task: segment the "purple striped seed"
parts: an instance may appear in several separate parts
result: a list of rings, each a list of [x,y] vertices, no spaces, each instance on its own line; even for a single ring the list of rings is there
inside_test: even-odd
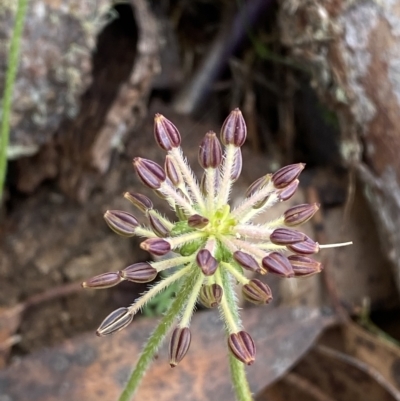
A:
[[[151,200],[146,196],[139,193],[137,193],[125,192],[124,197],[126,199],[141,211],[141,212],[146,213],[148,210],[153,208],[153,204]]]
[[[249,254],[242,251],[234,251],[233,256],[234,260],[242,267],[247,270],[255,272],[261,272],[261,268],[259,264],[253,256]]]
[[[182,328],[178,327],[173,330],[169,346],[169,351],[170,365],[173,369],[185,356],[189,349],[191,341],[191,333],[188,327]]]
[[[242,362],[247,365],[251,365],[255,360],[256,350],[254,342],[252,338],[248,333],[244,331],[239,331],[241,332],[231,334],[228,339],[228,345],[230,350],[236,358]]]
[[[138,220],[131,214],[123,211],[115,210],[108,210],[104,215],[105,220],[108,225],[113,231],[122,236],[129,237],[135,235],[135,231],[139,224]]]
[[[166,180],[166,175],[164,171],[160,165],[150,160],[136,157],[133,162],[134,167],[139,178],[143,184],[152,189],[159,189],[164,181]]]
[[[140,246],[142,249],[156,256],[162,256],[168,253],[171,249],[171,245],[166,241],[160,238],[149,238],[141,243]]]
[[[136,263],[131,265],[120,271],[120,275],[126,280],[131,282],[140,283],[145,283],[153,281],[157,275],[157,270],[152,267],[149,263],[145,262]]]
[[[270,236],[270,241],[275,244],[278,245],[289,245],[297,243],[305,240],[307,236],[303,233],[295,230],[284,228],[278,228],[273,231]]]
[[[210,168],[217,168],[220,166],[222,159],[222,150],[221,145],[216,135],[213,131],[209,131],[205,136],[202,141],[199,148],[198,155],[198,160],[201,167],[205,169]]]
[[[240,110],[237,108],[231,112],[222,125],[220,137],[221,137],[221,142],[225,145],[233,145],[237,147],[241,147],[244,143],[246,139],[247,133],[247,128],[242,114]]]
[[[304,169],[305,165],[304,163],[299,163],[295,164],[288,165],[283,167],[273,174],[271,179],[274,184],[275,188],[280,189],[287,187],[291,183],[298,178],[303,169]]]
[[[168,151],[179,147],[181,143],[181,137],[179,132],[175,125],[170,121],[160,114],[156,114],[154,121],[154,134],[156,142],[162,149]]]
[[[215,307],[220,304],[223,294],[223,288],[217,284],[212,284],[210,285],[203,285],[201,288],[199,295],[199,299],[202,304],[207,308],[211,308]]]
[[[118,284],[124,280],[121,276],[119,272],[107,272],[90,278],[81,284],[83,288],[96,289],[103,289],[112,287]]]
[[[316,203],[312,204],[303,204],[292,207],[285,211],[284,216],[284,221],[285,225],[290,226],[295,226],[300,225],[306,222],[312,218],[319,209],[320,205]]]
[[[199,266],[205,276],[210,276],[214,274],[218,266],[218,262],[211,254],[207,249],[202,249],[197,253],[196,258],[197,265]]]
[[[114,311],[105,318],[95,333],[99,336],[105,336],[114,333],[123,329],[129,325],[133,319],[133,315],[130,313],[128,308],[123,307]]]
[[[287,257],[280,253],[276,252],[271,252],[270,254],[263,258],[262,263],[263,267],[269,272],[277,275],[281,277],[289,278],[294,276],[293,268],[289,261]]]
[[[242,292],[245,299],[250,302],[257,305],[265,304],[269,303],[272,299],[272,293],[270,287],[257,279],[253,279],[247,284],[242,287]]]

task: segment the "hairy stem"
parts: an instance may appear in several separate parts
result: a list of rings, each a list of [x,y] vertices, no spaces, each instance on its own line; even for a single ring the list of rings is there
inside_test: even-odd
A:
[[[253,399],[247,378],[246,376],[245,365],[230,353],[229,354],[229,361],[231,376],[236,397],[238,401],[253,401]]]
[[[15,22],[14,29],[10,44],[8,64],[6,75],[4,92],[3,96],[2,113],[2,119],[0,131],[0,201],[2,200],[6,174],[7,168],[7,152],[9,141],[9,136],[10,126],[9,126],[12,103],[12,95],[17,71],[20,48],[20,44],[22,35],[27,8],[28,0],[19,0],[15,17]]]
[[[134,394],[157,350],[161,344],[165,336],[177,317],[182,311],[192,291],[193,286],[198,278],[198,272],[195,270],[194,272],[183,284],[175,299],[171,305],[155,330],[150,337],[144,348],[123,392],[117,401],[131,401]]]
[[[219,189],[218,199],[217,204],[217,208],[227,203],[229,196],[232,184],[231,176],[234,165],[235,153],[239,149],[232,145],[228,145],[225,150],[224,161],[222,169],[222,175],[221,186]]]
[[[237,401],[253,401],[253,399],[246,375],[244,364],[229,353],[229,360],[232,382]],[[220,276],[224,290],[223,302],[221,304],[224,315],[225,313],[225,309],[229,309],[230,319],[234,319],[234,324],[239,328],[241,327],[241,323],[238,310],[238,307],[232,284],[226,270],[221,269]],[[231,334],[230,333],[227,327],[227,335]]]

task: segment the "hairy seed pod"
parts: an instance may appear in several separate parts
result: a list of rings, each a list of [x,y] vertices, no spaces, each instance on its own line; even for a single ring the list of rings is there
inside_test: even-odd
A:
[[[95,333],[99,336],[104,336],[112,334],[125,328],[131,323],[133,319],[133,315],[130,313],[128,308],[123,307],[114,311],[105,318]]]
[[[237,148],[239,149],[236,149],[234,159],[233,168],[231,172],[231,176],[230,178],[232,182],[235,182],[240,176],[242,169],[243,164],[242,155],[241,149]]]
[[[209,224],[209,219],[207,219],[207,218],[197,214],[193,215],[188,218],[188,226],[194,228],[201,229],[205,227]]]
[[[265,304],[269,303],[272,299],[272,294],[271,290],[268,285],[264,284],[264,283],[257,279],[253,279],[247,284],[242,287],[242,292],[246,300],[254,304],[258,305]]]
[[[118,284],[123,281],[123,279],[119,273],[120,272],[108,272],[93,277],[87,280],[81,284],[83,288],[98,289],[103,289],[112,287]]]
[[[141,211],[141,212],[146,213],[148,210],[153,208],[153,204],[151,200],[146,196],[139,193],[135,193],[125,192],[124,197],[126,199]]]
[[[318,252],[319,250],[319,244],[309,237],[307,235],[305,240],[301,242],[287,246],[288,249],[293,252],[302,255],[310,255]]]
[[[234,260],[241,266],[245,269],[251,271],[256,272],[260,272],[261,270],[260,266],[254,257],[251,255],[242,251],[235,251],[233,254]]]
[[[283,167],[273,174],[271,179],[274,184],[275,188],[280,189],[287,187],[291,183],[298,178],[303,169],[304,169],[305,165],[304,163],[299,163],[295,164],[288,165]]]
[[[222,149],[219,140],[214,132],[211,131],[206,134],[201,143],[199,149],[198,156],[198,160],[201,167],[205,169],[210,168],[217,168],[220,166],[222,159]]]
[[[184,358],[186,354],[189,349],[191,341],[191,333],[188,327],[182,328],[178,327],[173,330],[169,346],[169,350],[170,366],[174,367]]]
[[[242,114],[240,110],[236,107],[229,115],[224,122],[221,129],[221,140],[224,145],[233,145],[237,147],[241,147],[244,143],[246,139],[247,133],[247,128]]]
[[[141,243],[140,246],[142,249],[156,256],[162,256],[168,253],[171,249],[171,245],[166,241],[160,238],[149,238]]]
[[[220,304],[223,294],[223,288],[217,284],[212,284],[210,285],[203,285],[201,288],[199,295],[199,299],[202,304],[207,308],[211,308],[215,307]]]
[[[184,182],[181,171],[175,160],[171,155],[167,155],[165,159],[165,163],[164,166],[167,177],[169,178],[173,186],[177,187],[183,184]]]
[[[156,114],[154,122],[154,134],[156,142],[162,149],[168,151],[179,147],[181,143],[181,137],[179,132],[175,125],[170,121],[160,114]]]
[[[289,261],[287,257],[280,253],[276,252],[271,252],[270,254],[263,258],[262,263],[264,268],[269,272],[277,275],[281,277],[289,278],[294,276],[293,268]]]
[[[199,266],[205,276],[210,276],[214,274],[218,266],[218,262],[211,254],[207,249],[202,249],[197,253],[196,258],[197,265]]]
[[[288,258],[293,268],[294,273],[296,277],[304,277],[313,275],[322,271],[322,264],[315,260],[305,256],[299,255],[292,255],[288,257]]]
[[[254,181],[247,189],[245,193],[246,198],[251,196],[263,188],[270,182],[272,176],[271,174],[267,174],[263,176]]]
[[[133,164],[136,172],[139,178],[143,184],[152,189],[159,189],[164,181],[166,180],[166,175],[164,171],[160,165],[150,160],[138,157],[134,159]]]
[[[129,237],[135,235],[135,231],[139,224],[138,220],[134,216],[129,213],[123,211],[115,210],[108,210],[104,215],[104,219],[108,225],[113,231],[122,236]]]
[[[290,226],[295,226],[300,225],[306,222],[312,218],[319,209],[319,204],[316,203],[312,204],[303,204],[292,207],[285,211],[284,216],[284,221],[285,225]]]
[[[275,244],[278,245],[288,245],[297,243],[305,240],[306,236],[304,233],[295,230],[283,228],[278,228],[273,231],[270,236],[270,241]]]
[[[156,235],[163,238],[168,237],[170,233],[170,231],[163,221],[160,218],[157,212],[151,209],[148,213],[149,224]]]
[[[290,199],[295,193],[299,185],[300,180],[296,179],[287,186],[279,191],[278,196],[279,200],[282,201],[286,201]]]
[[[157,270],[150,265],[149,263],[145,262],[136,263],[131,265],[120,271],[120,275],[126,280],[131,282],[140,283],[145,283],[153,281],[157,275]]]
[[[241,332],[231,334],[228,339],[228,345],[230,350],[236,358],[242,362],[247,365],[251,365],[255,360],[256,350],[254,342],[252,338],[248,333],[244,331],[239,331]]]

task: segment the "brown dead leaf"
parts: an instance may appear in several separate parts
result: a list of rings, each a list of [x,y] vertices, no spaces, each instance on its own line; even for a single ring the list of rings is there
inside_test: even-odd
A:
[[[304,379],[311,383],[327,396],[335,400],[346,401],[400,401],[400,392],[390,383],[386,379],[377,369],[354,357],[329,347],[322,345],[317,345],[295,368],[293,371]]]
[[[57,348],[41,351],[28,357],[0,373],[0,394],[10,397],[14,401],[61,401],[65,400],[108,401],[116,398],[119,393],[144,342],[147,338],[155,323],[154,319],[142,319],[116,335],[106,338],[96,338],[92,333],[74,339]],[[146,376],[136,396],[135,400],[151,400],[166,401],[179,399],[181,401],[232,400],[233,396],[228,370],[226,342],[222,335],[222,325],[215,311],[196,314],[191,327],[194,334],[190,350],[184,361],[175,369],[170,368],[167,360],[165,344],[160,354]],[[254,338],[257,348],[257,361],[248,370],[252,391],[256,392],[283,375],[312,345],[323,329],[333,321],[331,317],[322,315],[318,310],[303,307],[270,309],[267,307],[247,309],[243,311],[244,325]]]
[[[350,323],[345,325],[343,332],[344,335],[346,351],[350,354],[374,368],[384,377],[386,381],[396,388],[400,388],[400,348],[394,343],[382,337],[371,333],[354,323]]]

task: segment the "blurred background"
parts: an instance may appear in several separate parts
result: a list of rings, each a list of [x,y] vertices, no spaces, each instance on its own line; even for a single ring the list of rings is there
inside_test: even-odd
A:
[[[218,133],[224,118],[237,106],[242,110],[248,126],[248,139],[243,149],[243,172],[233,191],[233,204],[255,179],[288,163],[306,162],[299,191],[288,203],[320,202],[321,210],[306,230],[321,243],[354,241],[351,247],[323,251],[319,256],[326,269],[321,275],[296,281],[262,277],[274,290],[274,303],[263,308],[249,308],[243,303],[244,321],[257,342],[257,362],[248,371],[257,400],[362,401],[400,400],[400,325],[399,320],[400,248],[400,1],[300,0],[126,0],[29,0],[12,102],[7,174],[0,216],[0,401],[115,400],[142,344],[172,294],[166,294],[147,307],[128,329],[111,338],[96,339],[94,331],[106,315],[117,308],[131,303],[147,287],[130,283],[102,291],[83,290],[79,283],[102,272],[118,270],[149,257],[138,246],[140,240],[119,238],[108,229],[101,215],[108,209],[132,210],[122,195],[126,190],[148,194],[132,171],[132,158],[139,155],[162,163],[164,153],[153,143],[153,114],[162,113],[181,130],[184,151],[195,167],[199,141],[209,129]],[[232,400],[224,343],[218,340],[222,327],[213,313],[198,312],[194,343],[186,359],[172,373],[163,350],[148,375],[136,399]],[[0,6],[0,89],[3,93],[17,2],[1,1]],[[156,206],[165,214],[171,214],[162,201],[152,196]],[[268,213],[268,218],[280,215],[287,205]]]

